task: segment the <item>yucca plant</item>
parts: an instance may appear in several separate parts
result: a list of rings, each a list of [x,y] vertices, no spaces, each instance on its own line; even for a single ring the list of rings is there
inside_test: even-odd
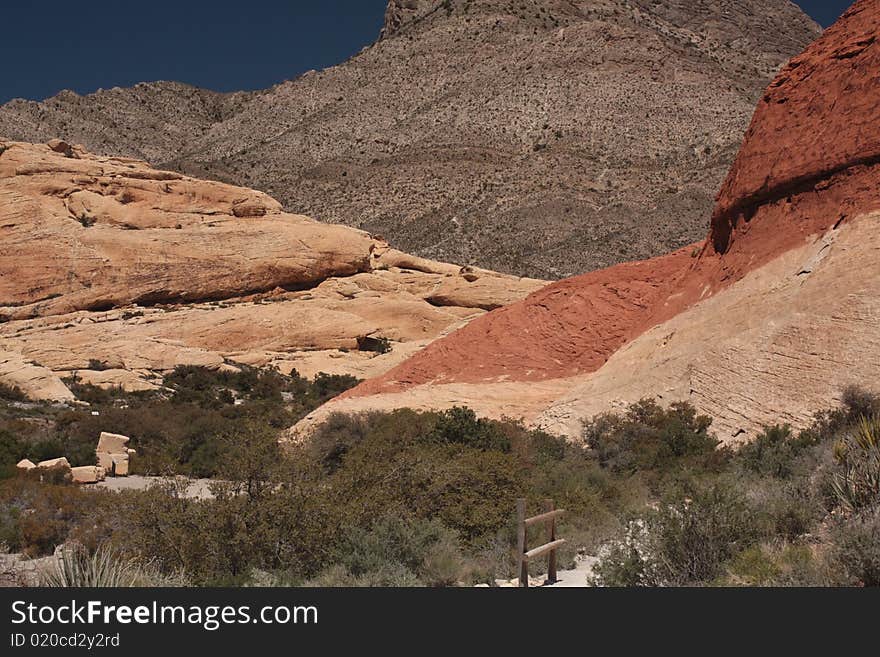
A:
[[[58,563],[55,567],[46,569],[40,576],[40,585],[48,587],[96,587],[101,588],[139,586],[142,573],[135,562],[120,555],[109,547],[103,546],[93,553],[88,552],[85,548],[75,545],[62,549]]]
[[[854,511],[880,504],[880,415],[870,419],[863,417],[854,428],[835,446],[834,457],[842,469],[834,475],[832,485],[838,502],[846,511]]]

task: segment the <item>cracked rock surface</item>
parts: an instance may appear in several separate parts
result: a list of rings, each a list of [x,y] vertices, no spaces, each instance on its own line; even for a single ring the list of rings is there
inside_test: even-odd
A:
[[[427,260],[391,249],[383,240],[349,227],[322,224],[303,216],[285,213],[277,201],[260,192],[153,169],[141,161],[92,155],[80,147],[0,141],[0,380],[40,399],[69,400],[73,397],[60,379],[75,373],[85,382],[134,390],[154,389],[164,372],[184,364],[221,368],[239,365],[273,366],[311,376],[319,372],[365,376],[378,374],[460,324],[525,296],[545,283]],[[367,338],[389,340],[390,353],[358,350]]]
[[[518,417],[556,433],[578,437],[583,419],[646,397],[688,401],[715,419],[715,432],[728,443],[754,437],[765,423],[784,421],[803,428],[817,410],[828,407],[848,383],[876,388],[876,373],[880,365],[880,173],[877,75],[880,70],[880,0],[859,0],[840,20],[782,70],[761,101],[742,148],[723,187],[706,240],[664,257],[613,267],[552,284],[437,341],[397,367],[330,402],[300,423],[293,435],[305,433],[330,412],[413,407],[426,409],[466,405],[489,417]]]

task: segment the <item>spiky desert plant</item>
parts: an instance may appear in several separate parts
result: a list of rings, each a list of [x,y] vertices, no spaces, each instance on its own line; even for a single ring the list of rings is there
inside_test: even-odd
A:
[[[840,471],[835,474],[832,484],[837,501],[845,510],[850,511],[880,505],[880,415],[870,419],[862,417],[854,429],[847,433],[835,447],[834,455],[840,467]]]
[[[135,562],[120,555],[111,548],[102,546],[92,554],[81,546],[75,545],[62,549],[58,562],[54,567],[48,568],[41,574],[39,585],[49,587],[93,587],[104,588],[137,586],[141,577],[140,570]]]

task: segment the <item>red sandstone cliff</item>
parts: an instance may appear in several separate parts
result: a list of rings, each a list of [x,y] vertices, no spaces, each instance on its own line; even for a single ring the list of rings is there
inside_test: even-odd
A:
[[[437,388],[436,405],[470,404],[489,414],[504,415],[506,401],[529,393],[527,385],[516,394],[510,383],[564,381],[559,390],[574,388],[573,376],[607,381],[606,389],[582,390],[608,402],[620,399],[611,389],[654,393],[633,383],[633,377],[649,378],[676,359],[682,369],[674,383],[667,381],[669,394],[698,401],[711,397],[704,408],[727,406],[719,389],[734,386],[727,378],[735,370],[747,386],[750,371],[767,373],[777,365],[765,345],[783,338],[762,326],[781,327],[796,362],[765,384],[765,395],[783,398],[783,380],[804,377],[801,391],[791,390],[792,408],[806,408],[807,401],[831,397],[844,367],[854,372],[866,363],[880,363],[879,292],[870,274],[878,265],[872,218],[862,218],[880,207],[880,42],[880,0],[860,0],[827,32],[781,71],[761,100],[739,154],[721,190],[706,242],[660,258],[619,266],[559,282],[473,322],[376,379],[364,383],[331,408],[370,408],[372,395],[377,407],[405,405],[431,406],[429,388]],[[744,356],[719,373],[706,363],[710,353],[721,363],[734,341]],[[691,336],[672,361],[666,349],[675,334]],[[541,390],[533,418],[553,395],[548,382]],[[829,332],[817,345],[807,335],[811,330]],[[801,367],[816,358],[839,369],[828,371],[821,365]],[[616,355],[639,351],[640,362]],[[438,388],[466,383],[447,395]],[[731,427],[742,423],[729,408]],[[733,312],[734,307],[742,318],[710,314]],[[395,393],[394,399],[381,401],[382,393]],[[758,403],[743,393],[743,405]],[[768,364],[748,366],[750,357]],[[765,341],[764,345],[743,343],[748,339]],[[614,371],[623,360],[628,371]],[[862,268],[851,277],[847,272],[853,267]],[[743,323],[739,333],[728,328]],[[702,375],[712,370],[709,383]]]

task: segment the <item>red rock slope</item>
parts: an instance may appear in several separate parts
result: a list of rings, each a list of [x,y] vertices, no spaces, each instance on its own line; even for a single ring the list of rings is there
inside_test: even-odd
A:
[[[722,188],[712,220],[710,239],[713,254],[724,255],[721,270],[728,276],[741,276],[745,271],[802,242],[805,237],[823,232],[840,221],[876,207],[880,177],[880,41],[880,0],[859,0],[824,35],[785,67],[763,96],[733,167]]]
[[[753,282],[760,279],[768,290],[783,286],[784,281],[770,281],[767,267],[794,251],[816,265],[818,256],[798,249],[812,249],[817,240],[829,233],[880,207],[880,125],[877,115],[880,99],[880,0],[860,0],[816,42],[784,68],[762,98],[739,155],[721,191],[706,242],[654,260],[626,264],[563,281],[535,292],[522,302],[494,312],[439,341],[381,377],[364,383],[328,409],[370,408],[368,398],[375,397],[377,407],[408,404],[405,391],[416,391],[420,406],[430,406],[428,387],[437,389],[437,406],[467,402],[490,414],[502,415],[511,408],[481,404],[481,397],[494,383],[568,381],[559,388],[571,388],[571,378],[598,372],[614,354],[653,327],[660,327],[685,311],[704,306],[709,298],[721,294],[764,293]],[[479,384],[455,388],[455,395],[443,395],[442,385]],[[537,405],[544,405],[554,393],[545,385]],[[395,394],[393,401],[379,399],[390,392]],[[699,394],[688,389],[682,395]]]

